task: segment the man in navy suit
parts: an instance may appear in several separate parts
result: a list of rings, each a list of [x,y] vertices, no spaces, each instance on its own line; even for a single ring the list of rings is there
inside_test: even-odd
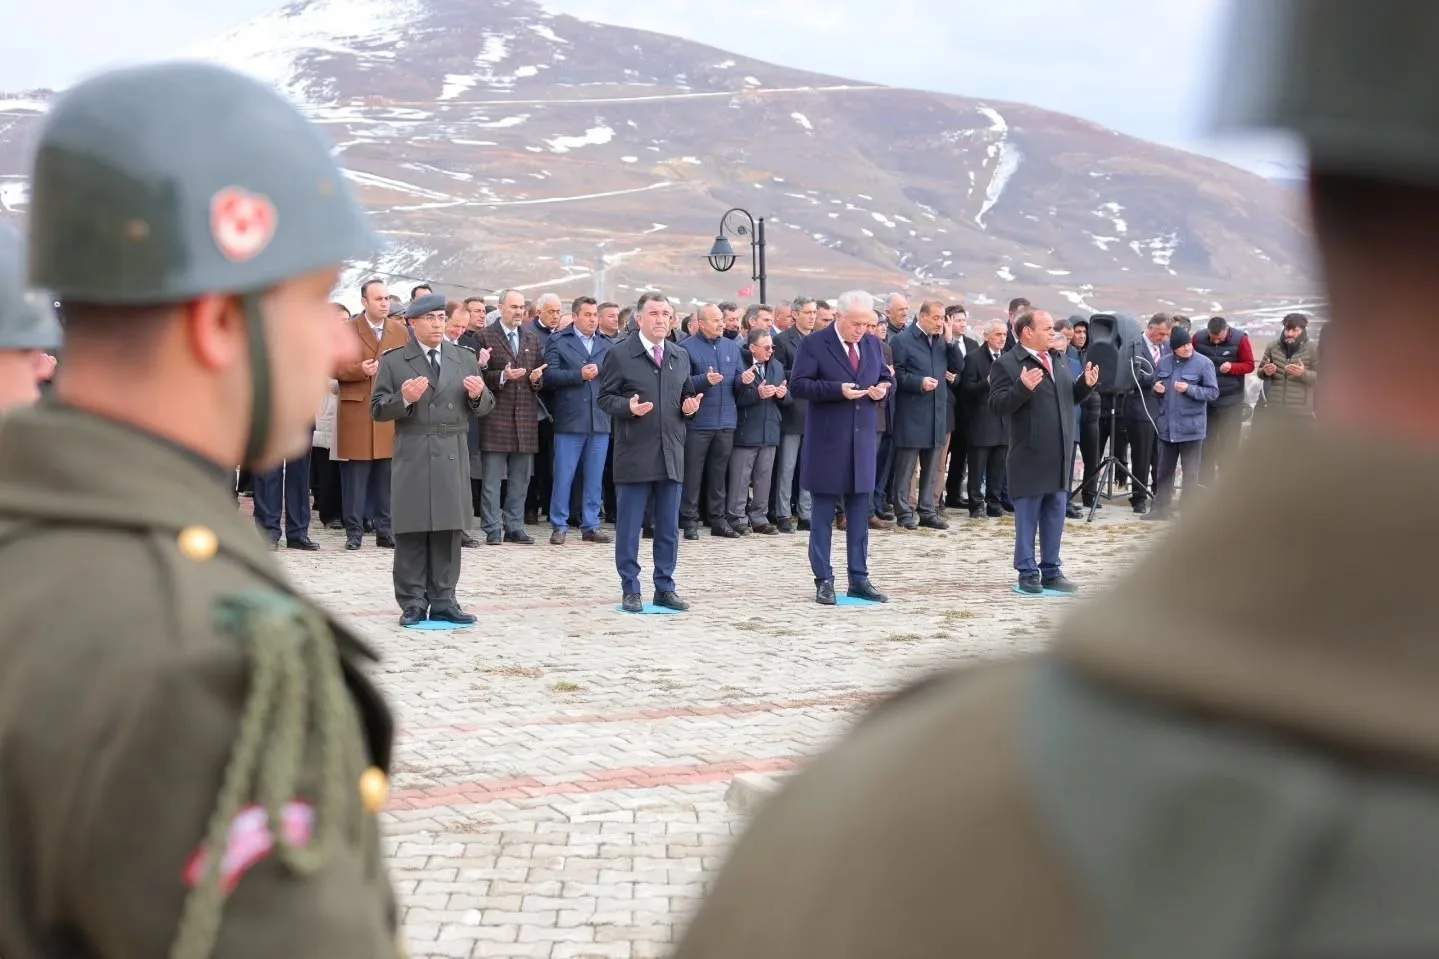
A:
[[[835,605],[834,576],[830,561],[833,521],[842,498],[846,517],[848,596],[885,603],[888,599],[870,584],[867,565],[868,518],[876,476],[877,418],[893,381],[877,337],[865,334],[875,321],[873,297],[860,290],[840,295],[837,318],[830,328],[818,331],[800,340],[791,371],[789,388],[795,398],[809,402],[801,451],[801,484],[812,493],[812,519],[809,542],[809,556],[816,584],[816,601],[823,605]]]
[[[583,542],[606,544],[612,541],[600,528],[603,474],[609,448],[611,421],[599,404],[599,376],[602,363],[613,343],[598,333],[599,318],[598,305],[594,297],[581,296],[572,303],[573,324],[550,335],[544,349],[546,383],[551,390],[554,456],[552,493],[548,505],[552,545],[565,545],[574,481],[579,474],[582,488],[580,525]]]
[[[1025,310],[1015,320],[1013,329],[1018,345],[994,362],[989,372],[989,410],[1008,419],[1009,433],[1007,468],[1009,490],[1015,509],[1014,564],[1022,593],[1040,594],[1046,589],[1072,594],[1078,588],[1062,574],[1060,545],[1065,519],[1077,421],[1075,405],[1089,395],[1098,380],[1098,368],[1086,362],[1081,378],[1075,381],[1062,354],[1053,351],[1054,321],[1048,312]],[[1035,556],[1036,531],[1040,542],[1039,562]]]
[[[614,453],[613,474],[617,494],[616,563],[622,586],[622,607],[625,612],[644,612],[640,593],[638,552],[641,528],[648,504],[653,503],[654,605],[680,611],[688,610],[688,603],[677,594],[673,576],[677,560],[679,512],[687,433],[686,420],[698,411],[704,396],[696,392],[691,380],[689,354],[666,338],[674,320],[673,307],[661,293],[647,292],[641,296],[635,313],[636,331],[608,351],[601,366],[598,403],[611,420]]]

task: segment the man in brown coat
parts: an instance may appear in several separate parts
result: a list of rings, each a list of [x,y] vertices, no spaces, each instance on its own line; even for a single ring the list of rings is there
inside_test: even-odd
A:
[[[1431,237],[1439,211],[1439,116],[1431,109],[1439,75],[1439,20],[1429,3],[1362,0],[1243,0],[1236,36],[1247,41],[1224,76],[1238,85],[1237,125],[1289,128],[1309,143],[1312,217],[1332,309],[1324,418],[1257,436],[1208,498],[1108,595],[1069,614],[1049,655],[940,676],[887,703],[762,809],[738,845],[674,959],[875,959],[1113,957],[1414,956],[1439,954],[1434,871],[1439,820],[1439,664],[1433,606],[1414,578],[1431,570],[1439,526],[1439,418],[1427,349],[1386,349],[1383,389],[1373,379],[1373,327],[1394,343],[1427,343],[1433,321],[1413,304],[1439,300]],[[1175,603],[1198,570],[1207,596],[1223,598],[1223,617]],[[1334,510],[1383,475],[1391,509]]]
[[[383,281],[369,278],[361,286],[362,314],[348,323],[358,349],[358,357],[335,372],[340,387],[336,429],[336,458],[341,460],[343,519],[346,531],[346,550],[360,549],[368,505],[373,507],[373,522],[377,547],[394,548],[391,524],[391,463],[395,424],[376,421],[371,414],[371,399],[381,354],[409,342],[409,330],[401,320],[389,318],[390,296]]]
[[[487,386],[493,391],[497,404],[481,426],[482,475],[481,517],[489,546],[507,542],[527,544],[535,542],[524,529],[525,500],[539,442],[539,396],[543,375],[542,347],[530,324],[525,323],[526,310],[523,294],[510,289],[501,295],[499,322],[487,325],[481,333],[481,345],[491,352],[484,373]],[[500,512],[500,483],[506,483],[503,518]]]

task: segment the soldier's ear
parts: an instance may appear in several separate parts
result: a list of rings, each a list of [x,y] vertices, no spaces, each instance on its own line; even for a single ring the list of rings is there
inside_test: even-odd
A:
[[[248,363],[248,337],[247,324],[240,301],[234,296],[205,294],[178,307],[185,346],[198,364],[210,371],[219,371]]]

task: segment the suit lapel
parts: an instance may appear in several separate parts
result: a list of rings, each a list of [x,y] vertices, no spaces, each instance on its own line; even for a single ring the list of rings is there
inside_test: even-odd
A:
[[[818,334],[826,337],[828,347],[831,352],[843,365],[846,370],[850,370],[850,360],[846,350],[842,344],[838,335],[833,330],[833,326]]]

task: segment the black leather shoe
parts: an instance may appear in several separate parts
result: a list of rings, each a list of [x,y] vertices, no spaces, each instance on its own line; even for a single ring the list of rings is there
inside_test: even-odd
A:
[[[639,594],[624,594],[622,600],[622,611],[629,613],[643,613],[643,606],[641,598]]]
[[[477,622],[477,616],[465,612],[457,607],[452,607],[448,609],[431,609],[429,618],[434,621],[446,622],[463,625],[470,625]]]
[[[1078,586],[1061,574],[1052,577],[1042,579],[1041,584],[1042,589],[1051,590],[1057,592],[1069,594],[1078,592]]]
[[[918,530],[920,523],[914,519],[909,520],[898,524],[900,528],[910,531]]]
[[[809,531],[811,528],[811,521],[808,519],[800,518],[797,525],[800,531]]]
[[[777,524],[776,528],[779,533],[786,534],[793,534],[795,530],[794,522],[789,519],[783,519]]]
[[[897,516],[895,511],[892,508],[886,507],[876,512],[876,515],[880,518],[892,522],[896,520]]]
[[[345,549],[349,551],[356,551],[362,548],[362,543],[360,539],[356,538],[347,538],[345,546]]]
[[[991,505],[986,507],[986,515],[991,518],[1001,518],[1005,513],[1004,509],[1000,506],[996,505]]]
[[[661,591],[655,593],[652,600],[653,605],[677,611],[687,611],[690,607],[688,603],[679,597],[675,591]]]
[[[392,535],[386,534],[377,534],[376,539],[376,545],[381,548],[391,549],[395,549],[395,542]]]
[[[526,532],[522,530],[520,531],[513,531],[505,534],[504,538],[505,542],[526,545],[532,544],[536,541]]]
[[[1041,595],[1044,588],[1041,583],[1040,579],[1037,575],[1030,577],[1021,577],[1018,582],[1019,589],[1024,593],[1031,595]]]
[[[711,528],[712,536],[722,538],[737,538],[741,535],[732,527],[726,524],[724,525],[716,525]]]
[[[1080,519],[1084,518],[1085,514],[1076,504],[1070,504],[1066,510],[1066,518],[1071,519]]]
[[[836,605],[836,596],[833,581],[827,580],[817,582],[816,593],[816,602],[822,605],[831,606]]]
[[[474,537],[467,533],[462,533],[461,542],[462,548],[478,548],[480,544]]]
[[[919,525],[926,528],[937,530],[946,530],[950,528],[948,522],[938,517],[920,518]]]
[[[648,525],[642,525],[642,539],[652,540],[654,536],[654,530],[652,526]]]
[[[404,610],[400,618],[399,622],[402,627],[413,626],[425,621],[426,617],[426,610],[419,608],[411,607]]]
[[[292,549],[308,551],[317,551],[321,549],[319,545],[308,539],[300,540],[287,540],[285,544],[287,549]]]
[[[880,603],[888,603],[888,597],[875,589],[868,579],[851,582],[847,591],[849,597]]]
[[[582,532],[582,542],[601,544],[609,544],[613,542],[612,538],[608,534],[601,530],[586,530]]]
[[[698,540],[699,536],[697,527],[686,527],[683,531],[683,538],[686,540]]]

